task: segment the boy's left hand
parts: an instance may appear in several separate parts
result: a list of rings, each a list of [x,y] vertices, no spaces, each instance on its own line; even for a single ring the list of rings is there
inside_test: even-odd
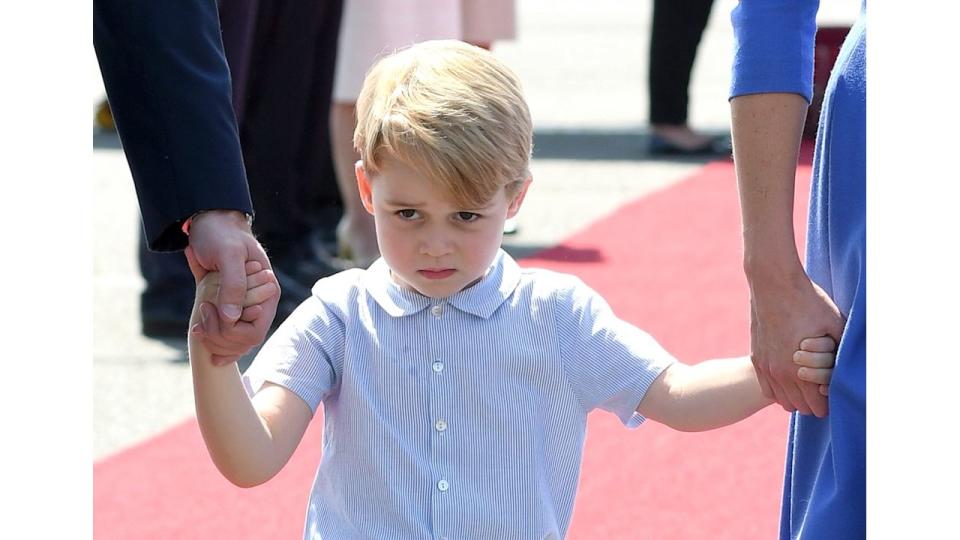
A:
[[[793,356],[794,363],[800,366],[797,373],[799,379],[819,385],[819,390],[822,395],[827,396],[829,392],[829,386],[836,360],[836,344],[832,338],[828,336],[813,338],[807,338],[800,342],[800,349],[795,352]]]

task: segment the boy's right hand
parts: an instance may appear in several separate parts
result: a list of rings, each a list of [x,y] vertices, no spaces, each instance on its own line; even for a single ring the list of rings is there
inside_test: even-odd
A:
[[[270,269],[263,269],[261,263],[257,261],[248,261],[245,266],[247,288],[243,304],[243,308],[240,320],[251,322],[257,319],[263,312],[263,303],[271,298],[277,290],[275,277]],[[213,303],[217,298],[220,287],[220,272],[210,271],[197,284],[195,304],[202,303]]]
[[[213,365],[225,365],[238,359],[249,349],[249,345],[244,343],[234,343],[224,340],[220,328],[220,323],[215,304],[220,288],[220,274],[216,272],[207,272],[198,280],[197,285],[195,303],[191,323],[190,338],[199,341],[201,345],[211,353]],[[275,314],[276,304],[275,300],[279,295],[280,289],[272,270],[263,268],[259,261],[248,261],[245,266],[247,288],[240,319],[236,325],[270,325]],[[210,339],[217,335],[221,339]]]

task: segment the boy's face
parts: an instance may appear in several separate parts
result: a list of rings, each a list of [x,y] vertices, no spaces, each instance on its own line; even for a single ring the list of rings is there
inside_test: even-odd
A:
[[[408,165],[388,157],[375,177],[367,177],[361,161],[355,166],[361,199],[367,211],[374,215],[380,251],[397,283],[432,298],[447,297],[471,285],[483,277],[501,244],[505,220],[518,212],[529,183],[529,179],[511,200],[503,189],[483,208],[465,208],[457,206],[439,189]]]

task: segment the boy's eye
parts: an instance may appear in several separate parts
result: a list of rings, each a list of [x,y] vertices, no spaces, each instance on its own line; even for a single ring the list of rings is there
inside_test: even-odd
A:
[[[475,221],[481,217],[479,214],[471,212],[461,211],[463,212],[457,212],[456,216],[458,220],[465,222],[471,222]]]
[[[397,215],[404,219],[413,219],[417,217],[417,211],[413,209],[403,209],[396,212]]]

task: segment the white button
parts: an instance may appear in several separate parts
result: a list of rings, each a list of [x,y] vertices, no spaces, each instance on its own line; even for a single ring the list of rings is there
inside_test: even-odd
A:
[[[449,488],[449,483],[445,480],[440,480],[437,484],[437,488],[442,492],[446,492]]]
[[[437,431],[442,432],[446,430],[447,428],[447,424],[442,418],[435,423],[435,427]]]
[[[444,366],[443,362],[437,361],[436,361],[432,364],[432,368],[434,372],[438,373],[444,370]]]
[[[436,317],[440,317],[442,315],[443,311],[443,307],[440,305],[434,305],[430,310],[432,315]]]

